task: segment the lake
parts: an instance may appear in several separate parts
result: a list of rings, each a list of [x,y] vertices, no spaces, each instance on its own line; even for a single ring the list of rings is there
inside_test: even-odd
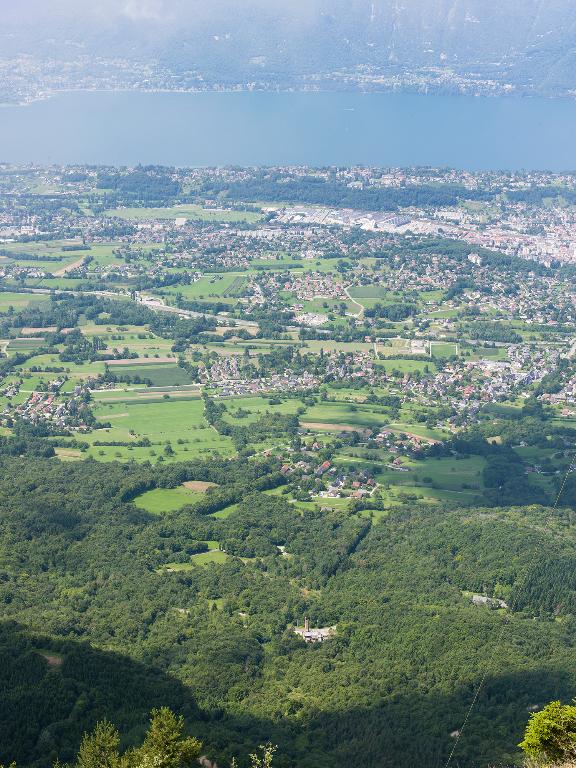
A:
[[[184,166],[305,164],[314,166],[363,164],[385,166],[435,165],[474,170],[505,169],[576,170],[576,100],[560,99],[485,98],[394,93],[272,93],[266,92],[198,93],[71,92],[25,106],[0,107],[0,161],[69,164],[156,164]]]

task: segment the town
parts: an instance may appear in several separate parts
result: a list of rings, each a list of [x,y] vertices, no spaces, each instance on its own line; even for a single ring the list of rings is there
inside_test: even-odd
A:
[[[576,323],[573,232],[576,221],[576,178],[568,174],[526,173],[506,174],[424,169],[112,169],[4,166],[0,168],[0,427],[8,434],[44,434],[64,460],[172,462],[212,456],[265,456],[278,461],[292,503],[365,510],[372,515],[416,497],[430,503],[476,503],[491,486],[490,451],[507,444],[535,499],[554,492],[556,477],[568,465],[571,427],[576,414]],[[521,426],[536,419],[545,433],[540,436]],[[340,206],[321,204],[322,195],[347,202]]]

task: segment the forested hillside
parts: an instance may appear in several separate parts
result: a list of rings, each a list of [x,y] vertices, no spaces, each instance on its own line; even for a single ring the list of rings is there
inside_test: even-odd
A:
[[[255,745],[270,740],[279,745],[278,765],[342,766],[361,752],[367,766],[434,765],[445,758],[483,672],[489,673],[460,748],[460,765],[486,765],[516,751],[529,708],[555,698],[567,699],[573,690],[573,618],[561,618],[573,605],[574,513],[540,508],[450,510],[434,508],[399,509],[377,524],[350,513],[296,512],[281,497],[257,491],[245,495],[236,514],[224,519],[205,514],[204,502],[161,517],[139,510],[130,499],[150,485],[173,486],[190,479],[217,480],[225,488],[239,482],[251,490],[259,477],[274,476],[274,463],[198,462],[165,468],[84,462],[71,463],[24,456],[0,459],[0,597],[3,607],[0,674],[5,695],[0,702],[2,761],[17,760],[20,765],[48,766],[53,758],[72,759],[83,732],[105,716],[122,728],[127,744],[141,737],[150,707],[165,704],[184,714],[209,754],[219,758],[245,757]],[[162,567],[203,540],[226,541],[228,561],[182,572]],[[337,637],[322,646],[306,646],[288,630],[307,614],[317,626],[337,625]],[[467,592],[480,592],[509,601],[515,610],[509,614],[472,604]],[[559,574],[553,600],[536,576],[553,557]],[[277,545],[286,546],[291,556],[282,556]]]

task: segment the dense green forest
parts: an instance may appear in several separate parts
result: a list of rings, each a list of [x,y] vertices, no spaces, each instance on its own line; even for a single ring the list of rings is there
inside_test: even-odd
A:
[[[428,186],[378,189],[350,189],[344,185],[312,177],[301,177],[292,182],[286,182],[274,177],[273,173],[261,172],[262,177],[232,184],[220,184],[213,182],[204,185],[201,191],[205,194],[216,195],[224,193],[231,200],[266,200],[357,208],[361,210],[384,211],[392,211],[402,208],[419,205],[448,205],[455,204],[461,199],[488,200],[493,196],[483,190],[471,190],[459,185]]]
[[[82,462],[64,464],[55,459],[26,455],[0,458],[0,600],[4,609],[0,645],[0,677],[5,693],[0,703],[0,761],[43,767],[56,758],[72,760],[83,733],[105,716],[121,728],[125,746],[141,739],[150,707],[166,705],[183,714],[208,754],[224,761],[237,754],[242,765],[255,745],[269,741],[279,745],[278,765],[342,766],[362,755],[367,766],[438,765],[445,759],[483,673],[489,673],[459,749],[459,765],[487,765],[506,756],[513,760],[530,707],[573,693],[574,595],[575,517],[573,512],[539,507],[454,510],[428,507],[399,508],[379,523],[350,512],[298,511],[280,497],[261,489],[275,485],[276,462],[209,461],[160,467]],[[150,487],[174,487],[189,479],[218,482],[220,495],[245,487],[236,513],[226,518],[213,517],[206,499],[162,517],[137,508],[131,500]],[[229,554],[226,562],[179,572],[165,567],[210,540],[220,541]],[[337,625],[337,636],[322,645],[306,646],[289,629],[307,614],[316,626]],[[472,605],[471,591],[507,600],[513,612]],[[542,588],[542,572],[555,588]],[[291,557],[282,556],[277,546],[286,546]]]

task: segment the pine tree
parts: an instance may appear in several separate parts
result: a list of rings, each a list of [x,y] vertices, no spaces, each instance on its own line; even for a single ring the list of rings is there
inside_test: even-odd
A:
[[[147,766],[154,766],[154,768],[184,768],[192,763],[199,757],[202,745],[197,739],[190,737],[183,737],[184,725],[184,720],[182,716],[176,716],[168,707],[152,710],[150,725],[145,737],[143,745],[129,756],[129,761],[132,765]]]
[[[82,740],[76,762],[76,768],[118,768],[120,757],[118,749],[120,742],[120,737],[118,732],[112,724],[106,721],[97,724],[92,734],[85,734]]]

